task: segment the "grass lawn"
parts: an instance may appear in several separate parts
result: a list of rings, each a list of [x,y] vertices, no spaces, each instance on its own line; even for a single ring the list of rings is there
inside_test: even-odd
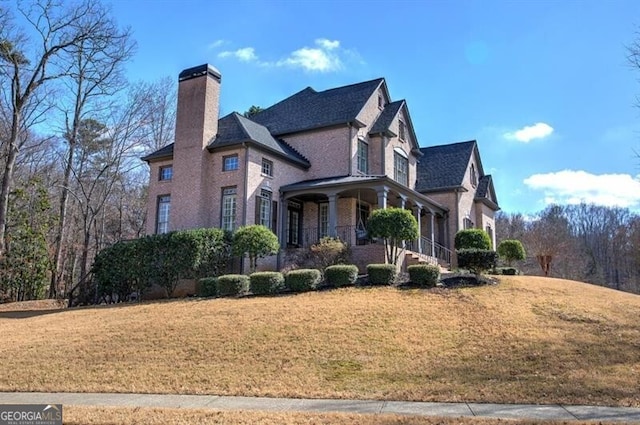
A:
[[[269,298],[167,301],[137,305],[29,312],[0,311],[0,391],[73,391],[167,393],[406,400],[589,404],[640,406],[640,296],[569,281],[520,276],[504,277],[500,285],[450,290],[400,290],[392,288],[354,288]]]
[[[71,407],[65,406],[63,410],[65,425],[145,425],[198,424],[206,425],[223,424],[252,425],[256,424],[267,425],[304,425],[319,424],[350,425],[354,424],[363,425],[538,425],[542,424],[549,425],[595,425],[595,422],[583,421],[546,421],[485,419],[477,418],[451,418],[419,417],[395,415],[373,415],[330,413],[281,413],[259,412],[232,412],[176,409],[128,408],[105,408]],[[598,425],[609,424],[606,422],[597,422]]]

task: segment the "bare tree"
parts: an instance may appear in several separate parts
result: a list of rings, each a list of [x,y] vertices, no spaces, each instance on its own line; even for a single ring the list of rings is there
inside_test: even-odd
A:
[[[122,75],[122,65],[132,57],[135,44],[132,40],[128,29],[120,29],[103,6],[95,6],[92,17],[84,17],[94,23],[94,31],[91,36],[68,48],[61,57],[67,68],[68,77],[64,80],[70,101],[63,111],[65,119],[65,139],[67,143],[67,151],[59,205],[59,218],[56,232],[55,249],[49,296],[56,297],[64,269],[62,264],[63,256],[64,237],[67,229],[67,212],[71,175],[75,165],[75,157],[78,146],[79,132],[83,121],[89,116],[97,116],[106,109],[104,103],[124,87],[126,82]]]
[[[0,73],[8,82],[9,90],[2,90],[8,99],[6,103],[9,107],[10,117],[9,133],[5,143],[5,167],[0,188],[0,256],[6,251],[6,227],[9,198],[15,163],[20,152],[20,140],[25,130],[25,114],[29,109],[38,110],[39,105],[30,104],[46,84],[68,74],[68,70],[59,60],[62,54],[73,47],[78,46],[90,39],[99,27],[100,5],[96,0],[85,0],[79,3],[60,3],[53,0],[40,0],[32,4],[19,3],[17,8],[37,40],[32,41],[12,25],[6,8],[0,12],[3,22],[0,32]]]

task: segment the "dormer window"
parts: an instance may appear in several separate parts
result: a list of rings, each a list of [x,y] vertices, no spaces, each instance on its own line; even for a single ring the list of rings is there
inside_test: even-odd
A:
[[[406,141],[406,127],[405,123],[401,120],[399,120],[399,139],[404,141],[405,139]]]

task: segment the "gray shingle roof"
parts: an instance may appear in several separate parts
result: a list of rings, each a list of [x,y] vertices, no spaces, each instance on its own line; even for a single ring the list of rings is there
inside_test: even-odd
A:
[[[416,191],[421,192],[433,191],[440,189],[458,187],[462,186],[466,170],[476,145],[476,140],[464,142],[423,148],[420,149],[423,155],[417,167],[417,174]]]
[[[157,160],[162,159],[169,158],[173,157],[174,143],[170,143],[172,144],[167,145],[162,148],[155,151],[141,158],[144,161],[148,162],[152,160]]]
[[[252,120],[268,128],[272,134],[276,136],[290,133],[335,125],[354,121],[366,102],[385,80],[380,78],[374,80],[317,92],[309,87],[272,106],[253,116]]]
[[[240,144],[244,142],[254,143],[260,147],[306,168],[310,167],[309,161],[284,141],[275,139],[271,134],[268,129],[239,114],[234,112],[220,119],[218,125],[218,133],[208,145],[208,149],[212,151],[218,148]]]
[[[475,196],[475,199],[480,200],[488,204],[489,206],[498,208],[498,201],[496,197],[495,190],[493,186],[492,175],[485,175],[480,177],[478,185]]]
[[[394,118],[395,118],[405,102],[404,100],[400,100],[387,104],[372,127],[369,133],[372,135],[384,133],[389,133],[389,128]],[[392,132],[394,136],[396,134]]]

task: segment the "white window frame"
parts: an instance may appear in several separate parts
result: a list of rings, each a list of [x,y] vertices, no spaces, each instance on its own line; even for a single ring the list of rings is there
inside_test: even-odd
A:
[[[325,237],[329,236],[329,204],[325,202],[326,203],[320,203],[318,208],[319,208],[318,224],[319,226],[318,231],[318,235],[319,239]]]
[[[169,232],[169,221],[171,205],[171,196],[167,194],[158,196],[157,201],[156,226],[156,234],[161,234]]]
[[[273,169],[274,165],[273,161],[270,160],[265,158],[262,158],[261,174],[265,176],[273,177]]]
[[[260,195],[261,201],[259,207],[260,208],[259,215],[259,224],[266,226],[267,228],[271,228],[272,224],[272,191],[265,189],[261,189]]]
[[[409,169],[408,158],[394,150],[394,180],[408,187],[409,175]]]

